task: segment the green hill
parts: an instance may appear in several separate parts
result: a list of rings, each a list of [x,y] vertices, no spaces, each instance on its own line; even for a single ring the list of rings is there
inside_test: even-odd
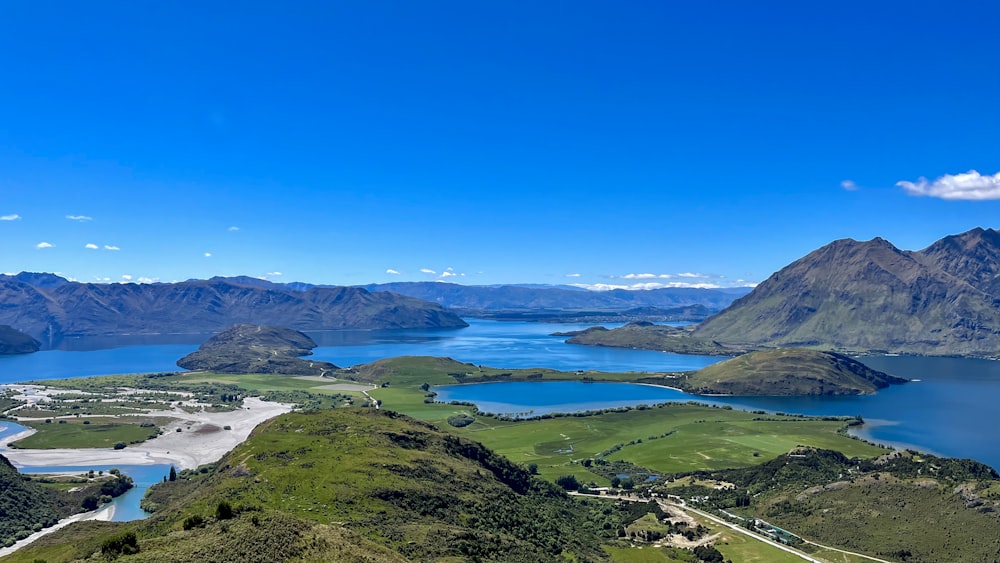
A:
[[[496,561],[593,561],[607,559],[593,525],[587,525],[587,506],[475,442],[439,431],[434,426],[391,412],[362,409],[342,409],[283,415],[259,426],[247,441],[225,456],[209,474],[196,483],[183,479],[156,486],[159,501],[173,497],[151,519],[120,525],[114,532],[75,528],[59,532],[17,553],[15,560],[101,560],[112,551],[116,555],[139,549],[137,554],[120,556],[119,561],[226,561],[238,556],[240,561]]]
[[[200,346],[198,350],[177,361],[177,366],[190,370],[210,371],[218,373],[252,374],[263,373],[305,375],[318,375],[339,369],[332,363],[300,359],[300,356],[310,355],[317,344],[305,334],[288,328],[248,324],[237,324],[215,335]]]
[[[715,394],[779,396],[806,395],[845,395],[868,394],[894,383],[903,383],[907,380],[874,370],[851,358],[840,354],[804,349],[782,349],[752,352],[707,367],[685,376],[678,381],[679,386],[690,392],[705,394]]]

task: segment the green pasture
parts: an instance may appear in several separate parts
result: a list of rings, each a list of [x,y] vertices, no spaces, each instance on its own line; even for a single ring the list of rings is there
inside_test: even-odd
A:
[[[61,424],[56,421],[49,423],[31,421],[21,423],[37,430],[36,433],[15,443],[15,447],[27,449],[88,448],[98,448],[113,447],[117,442],[131,443],[144,441],[157,433],[157,427],[141,427],[140,423],[146,420],[138,418],[133,421],[125,422],[120,418],[91,418],[89,419],[70,419]],[[164,421],[156,421],[158,425]],[[90,424],[83,424],[86,420]]]

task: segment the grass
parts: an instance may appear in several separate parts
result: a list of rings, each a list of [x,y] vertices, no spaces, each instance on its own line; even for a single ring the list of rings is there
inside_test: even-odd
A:
[[[181,374],[178,381],[186,383],[222,383],[235,385],[244,389],[257,392],[276,391],[304,391],[327,394],[354,394],[361,396],[361,392],[327,390],[322,387],[335,384],[338,380],[318,381],[312,378],[305,378],[294,376],[266,374],[255,374],[237,375],[209,373]]]
[[[141,427],[138,420],[134,423],[115,422],[119,419],[92,418],[67,420],[65,424],[37,422],[26,422],[22,423],[37,430],[38,432],[15,443],[15,447],[29,449],[82,448],[97,448],[112,447],[119,442],[130,444],[144,441],[157,432],[157,427]],[[85,419],[91,424],[84,424]]]
[[[651,546],[634,547],[605,546],[605,550],[614,562],[619,563],[690,563],[687,561],[671,557],[670,551],[665,549]]]

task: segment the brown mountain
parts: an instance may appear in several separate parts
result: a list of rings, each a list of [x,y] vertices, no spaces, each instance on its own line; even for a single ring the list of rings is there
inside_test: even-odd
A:
[[[214,336],[200,346],[198,350],[177,361],[177,365],[185,369],[209,371],[221,373],[250,374],[260,373],[302,375],[320,375],[339,368],[330,362],[311,361],[299,357],[311,354],[317,344],[305,334],[287,328],[249,324],[237,324]]]
[[[940,355],[966,355],[995,356],[1000,352],[1000,232],[977,228],[962,234],[949,236],[920,251],[902,251],[881,238],[863,242],[847,239],[835,241],[786,266],[722,312],[704,321],[694,332],[694,336],[730,343],[757,346],[802,346],[841,350]]]
[[[196,333],[217,332],[233,324],[250,323],[285,326],[298,330],[428,328],[468,326],[461,318],[436,304],[388,292],[373,293],[361,288],[345,287],[313,288],[306,291],[296,291],[278,286],[263,287],[226,280],[193,280],[179,283],[127,284],[54,283],[50,276],[42,277],[46,283],[32,284],[39,276],[0,276],[0,321],[42,341],[44,346],[53,347],[65,336],[137,334]]]

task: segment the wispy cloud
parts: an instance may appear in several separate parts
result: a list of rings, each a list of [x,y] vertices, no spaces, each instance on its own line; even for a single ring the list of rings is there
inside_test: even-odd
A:
[[[144,284],[155,283],[159,281],[159,278],[154,278],[142,276],[136,279],[136,281],[141,284]]]
[[[909,195],[916,196],[934,197],[947,200],[991,200],[1000,199],[1000,172],[993,175],[983,175],[975,170],[971,170],[966,173],[952,175],[947,174],[932,181],[922,177],[917,182],[900,181],[895,184],[904,189]]]
[[[394,269],[390,268],[388,269],[386,269],[385,273],[391,275],[400,275],[400,272]]]
[[[104,245],[104,249],[110,251],[119,251],[120,249],[121,248],[115,245]]]
[[[676,274],[677,277],[688,278],[705,278],[710,277],[704,274],[698,273],[685,272]]]
[[[84,215],[66,215],[65,218],[69,220],[81,222],[93,221],[92,217]]]
[[[578,283],[570,285],[595,291],[624,290],[647,290],[671,288],[687,288],[714,289],[722,287],[718,284],[707,282],[639,282],[631,284],[607,284],[603,283],[589,284]]]
[[[16,214],[9,214],[0,216],[0,221],[16,221],[21,219],[21,215],[14,213]]]
[[[272,272],[268,272],[264,275],[266,276],[271,277],[278,277],[283,275],[282,272],[278,271],[274,271]]]
[[[241,229],[237,226],[231,226],[226,229],[230,232],[235,232],[240,230]]]
[[[582,274],[578,273],[567,273],[569,274],[565,274],[565,277],[573,278],[577,278],[581,277]]]
[[[431,269],[425,268],[421,268],[419,271],[422,273],[432,275],[436,275],[437,272]]]
[[[843,180],[840,184],[843,189],[847,191],[855,191],[859,189],[859,187],[854,181],[850,180]]]
[[[134,278],[132,277],[134,276],[126,274],[121,276],[122,280],[126,281],[130,281]]]
[[[625,279],[653,279],[659,277],[655,274],[649,273],[640,273],[638,274],[632,273],[621,276]]]
[[[204,252],[203,256],[207,258],[207,257],[211,257],[213,255],[209,252]]]
[[[54,244],[48,242],[42,241],[44,242],[39,242],[36,246],[37,249],[42,249],[53,248]]]
[[[440,276],[440,278],[446,278],[460,275],[452,271],[444,271]]]
[[[95,244],[91,243],[87,243],[84,247],[91,250],[95,250],[99,249],[99,246]]]

